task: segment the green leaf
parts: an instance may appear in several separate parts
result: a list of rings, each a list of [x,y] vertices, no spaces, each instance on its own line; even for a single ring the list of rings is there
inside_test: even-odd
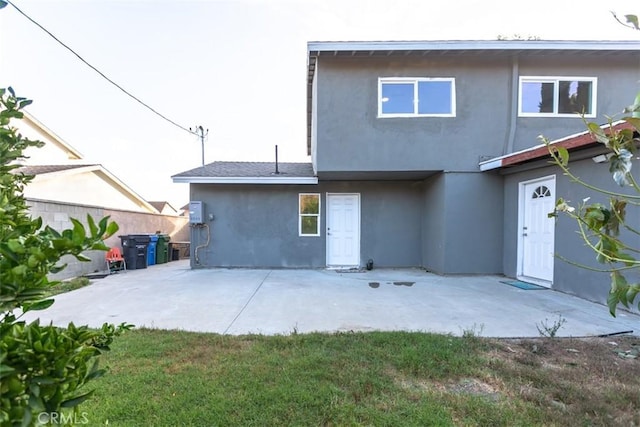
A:
[[[94,237],[98,236],[98,228],[92,216],[88,214],[87,215],[87,222],[91,236]]]
[[[25,276],[28,270],[26,265],[18,265],[12,269],[12,272],[17,276]]]
[[[630,288],[627,291],[626,297],[629,303],[632,305],[638,293],[640,293],[640,284],[635,284],[628,287]]]
[[[82,244],[86,238],[86,232],[84,227],[81,222],[74,218],[70,218],[70,220],[73,224],[73,237],[72,239],[74,243],[78,244]]]
[[[93,244],[90,249],[94,250],[107,251],[110,249],[110,248],[101,241]]]
[[[609,138],[605,133],[603,129],[597,123],[589,122],[587,125],[589,132],[593,135],[597,142],[602,143],[609,147],[609,142],[610,142]]]
[[[627,23],[631,24],[636,30],[640,30],[639,20],[638,19],[637,15],[628,14],[623,16],[625,17]]]
[[[7,244],[1,242],[0,247],[0,255],[1,255],[14,262],[17,263],[19,262],[19,258],[16,253],[9,248]]]
[[[0,367],[0,379],[4,378],[12,374],[16,370],[12,367],[7,365],[1,364]]]
[[[611,292],[615,292],[619,289],[623,288],[625,289],[625,291],[628,286],[628,284],[626,279],[619,271],[615,271],[611,273],[612,282],[611,285]]]
[[[40,385],[52,385],[58,383],[59,381],[53,378],[49,377],[42,376],[40,377],[35,377],[34,376],[33,381]]]
[[[91,391],[73,398],[71,399],[66,400],[61,403],[60,406],[64,408],[76,407],[77,406],[88,399],[94,392],[94,390],[91,390]]]
[[[48,299],[29,304],[25,304],[23,310],[24,312],[31,311],[43,310],[50,307],[55,301],[54,299]]]
[[[32,104],[33,101],[31,100],[23,100],[18,103],[20,109],[21,109],[31,104]]]
[[[40,398],[34,394],[30,394],[32,395],[29,395],[29,399],[28,403],[30,408],[33,413],[37,413],[45,411],[45,407],[41,398]]]
[[[38,396],[36,397],[40,396],[40,386],[36,383],[30,383],[29,385],[29,389],[33,395]]]
[[[96,359],[93,364],[89,372],[85,378],[85,381],[87,381],[98,378],[104,375],[107,371],[106,369],[99,369],[99,359]]]
[[[17,254],[23,254],[25,251],[24,245],[19,240],[15,239],[11,239],[6,242],[6,244],[9,250]]]
[[[634,100],[634,106],[635,108],[634,113],[638,113],[638,110],[640,110],[640,92],[638,92]],[[636,117],[640,117],[636,114],[633,114],[633,117],[638,118]]]
[[[626,117],[625,116],[624,121],[628,123],[635,128],[637,129],[635,130],[640,130],[640,117]],[[639,107],[640,109],[640,106],[638,106]]]
[[[67,264],[62,264],[64,265],[53,266],[49,268],[49,272],[53,274],[63,271],[67,266]]]
[[[105,236],[103,236],[103,239],[105,239],[112,236],[113,235],[119,230],[119,227],[117,223],[113,222],[111,222],[107,227],[105,234]]]
[[[563,166],[567,166],[569,162],[569,154],[568,150],[564,147],[559,146],[555,146],[554,148],[557,152],[560,159],[561,163]]]
[[[62,237],[60,233],[56,230],[50,227],[51,226],[46,226],[45,228],[45,232],[53,237],[58,239]]]
[[[21,422],[21,426],[23,427],[27,427],[32,424],[31,423],[32,419],[32,415],[31,411],[24,411],[24,413]]]
[[[608,295],[607,300],[607,304],[609,308],[610,312],[610,314],[614,317],[616,317],[616,310],[618,302],[618,299],[615,293],[611,292]]]

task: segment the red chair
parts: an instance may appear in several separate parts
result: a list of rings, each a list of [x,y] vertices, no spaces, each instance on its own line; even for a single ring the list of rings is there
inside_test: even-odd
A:
[[[117,247],[112,247],[106,254],[106,258],[107,268],[110,275],[118,271],[126,271],[126,262],[119,248]]]

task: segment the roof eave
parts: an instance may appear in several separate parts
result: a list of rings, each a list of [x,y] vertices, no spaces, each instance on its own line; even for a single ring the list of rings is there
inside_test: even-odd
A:
[[[633,40],[609,41],[555,40],[438,40],[434,41],[313,41],[306,44],[309,53],[361,51],[392,51],[449,50],[533,50],[537,51],[544,50],[619,50],[640,51],[640,44]]]
[[[207,184],[289,184],[314,185],[318,183],[317,177],[235,177],[214,177],[192,176],[174,176],[172,179],[174,183]]]
[[[487,171],[515,165],[549,156],[548,146],[543,143],[527,149],[501,156],[490,159],[479,163],[480,171]],[[598,143],[588,130],[561,138],[549,142],[549,146],[560,146],[570,150]],[[599,126],[606,132],[610,129],[616,130],[629,129],[633,129],[632,125],[625,121],[621,120],[613,123]]]
[[[69,159],[74,160],[80,160],[84,157],[80,152],[66,142],[60,137],[29,113],[23,109],[23,120],[29,124],[41,133],[48,136],[58,147],[66,153]]]

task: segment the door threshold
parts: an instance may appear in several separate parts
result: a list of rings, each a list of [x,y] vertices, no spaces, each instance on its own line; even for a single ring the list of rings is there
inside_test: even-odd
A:
[[[328,266],[327,265],[326,270],[332,271],[349,272],[356,272],[361,270],[363,269],[359,266]]]

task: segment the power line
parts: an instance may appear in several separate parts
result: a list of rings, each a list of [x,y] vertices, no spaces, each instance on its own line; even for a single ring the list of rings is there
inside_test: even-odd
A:
[[[99,70],[88,62],[71,48],[64,43],[49,31],[25,13],[9,0],[0,0],[0,9],[2,3],[5,2],[9,4],[27,19],[38,27],[74,55],[86,65],[96,72],[102,77],[121,91],[160,117],[166,121],[183,130],[191,134],[200,136],[197,133],[181,125],[170,119],[153,108],[132,94],[112,80]]]

